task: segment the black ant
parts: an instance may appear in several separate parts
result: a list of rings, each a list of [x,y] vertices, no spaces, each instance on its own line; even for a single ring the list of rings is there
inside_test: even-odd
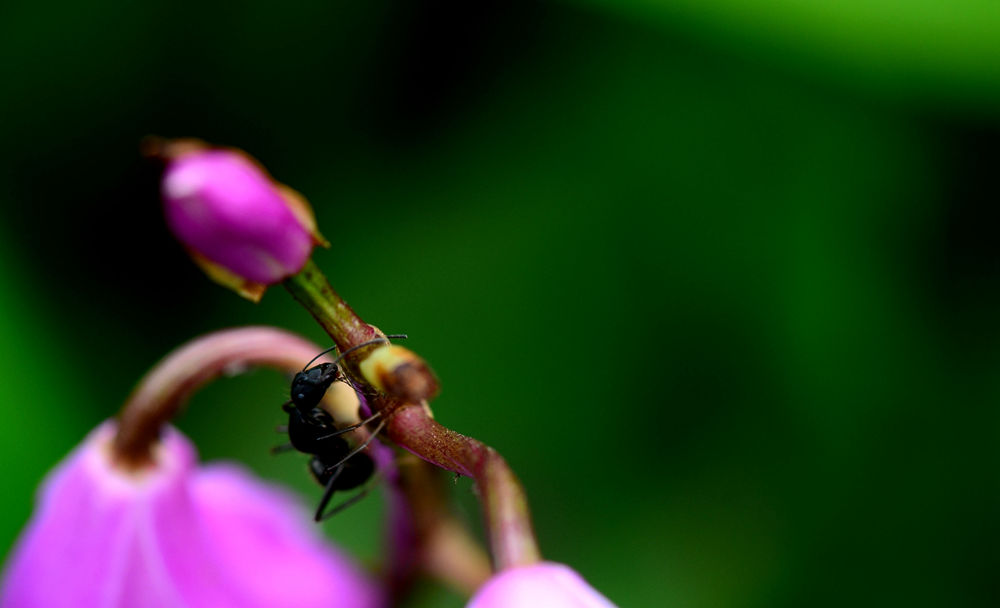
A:
[[[368,487],[348,500],[324,513],[334,493],[339,490],[351,490],[363,485],[374,475],[375,462],[364,450],[385,426],[384,418],[362,444],[352,449],[342,435],[360,428],[380,417],[381,412],[377,412],[361,422],[345,427],[337,428],[331,415],[319,407],[322,398],[335,381],[349,382],[338,366],[339,361],[350,352],[369,345],[388,342],[388,338],[405,339],[407,335],[391,335],[349,348],[339,355],[334,363],[323,363],[310,368],[311,364],[323,355],[336,349],[332,347],[316,355],[292,380],[289,401],[281,406],[289,416],[287,428],[290,443],[275,447],[273,452],[277,453],[293,449],[312,456],[309,463],[309,469],[316,481],[326,488],[313,518],[317,522],[324,521],[362,499],[368,492]]]

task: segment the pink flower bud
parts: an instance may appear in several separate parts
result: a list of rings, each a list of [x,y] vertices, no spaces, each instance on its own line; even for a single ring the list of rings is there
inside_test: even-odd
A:
[[[275,182],[250,158],[237,150],[208,148],[203,145],[186,142],[183,146],[177,143],[164,145],[168,158],[161,189],[167,223],[174,234],[190,250],[200,265],[212,264],[215,268],[205,268],[209,275],[230,287],[237,281],[260,285],[260,292],[268,285],[277,283],[301,270],[309,258],[313,245],[323,241],[316,231],[311,211],[303,199],[293,191]]]
[[[196,468],[193,446],[177,432],[169,428],[155,451],[155,464],[138,471],[126,471],[109,460],[114,424],[109,422],[97,428],[45,481],[36,511],[7,563],[0,591],[1,608],[106,608],[315,607],[346,606],[370,608],[381,605],[380,591],[347,559],[323,543],[292,499],[231,464]]]
[[[496,574],[482,587],[476,593],[466,608],[519,608],[529,606],[536,606],[548,608],[616,608],[610,601],[590,586],[574,571],[565,565],[549,562],[542,562],[536,564],[507,569]]]

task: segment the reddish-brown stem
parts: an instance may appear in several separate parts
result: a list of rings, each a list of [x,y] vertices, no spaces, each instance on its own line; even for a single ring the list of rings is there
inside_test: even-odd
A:
[[[173,418],[191,395],[200,387],[211,380],[225,374],[234,374],[253,366],[267,366],[286,371],[297,371],[320,350],[315,344],[285,331],[268,327],[245,327],[215,332],[191,341],[167,355],[144,377],[128,399],[120,413],[118,429],[112,448],[116,462],[127,467],[140,467],[151,463],[153,445],[158,438],[161,428]]]
[[[423,459],[445,469],[470,477],[474,480],[481,504],[496,571],[540,562],[541,557],[533,531],[525,493],[519,481],[500,454],[480,441],[464,436],[437,423],[429,414],[425,406],[405,403],[396,407],[387,426],[387,433],[394,442]]]
[[[410,454],[401,454],[397,459],[399,496],[405,498],[411,515],[408,521],[412,527],[399,532],[413,536],[412,554],[400,556],[400,564],[417,563],[424,571],[442,580],[448,581],[459,591],[470,595],[487,581],[492,572],[489,559],[461,521],[456,517],[448,500],[446,473],[439,468]],[[408,587],[410,572],[403,566],[389,573],[389,585],[396,598]]]

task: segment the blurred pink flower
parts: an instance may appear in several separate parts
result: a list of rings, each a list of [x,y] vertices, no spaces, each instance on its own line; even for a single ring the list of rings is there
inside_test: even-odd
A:
[[[196,255],[222,268],[221,272],[226,272],[248,281],[265,285],[276,283],[300,271],[310,256],[313,245],[321,239],[315,232],[314,221],[306,203],[292,191],[277,184],[247,156],[235,150],[205,148],[189,151],[169,161],[163,176],[161,189],[167,223],[176,237]]]
[[[466,608],[519,608],[532,607],[557,608],[616,608],[610,601],[590,586],[574,571],[565,565],[549,562],[542,562],[536,564],[507,569],[496,574],[482,587],[476,593]]]
[[[351,561],[324,543],[292,498],[232,465],[197,467],[195,450],[179,432],[168,428],[156,449],[154,466],[138,472],[125,471],[111,463],[109,446],[116,426],[111,421],[98,427],[44,482],[35,514],[6,565],[0,592],[0,608],[172,608],[331,607],[372,608],[382,605],[381,592]]]

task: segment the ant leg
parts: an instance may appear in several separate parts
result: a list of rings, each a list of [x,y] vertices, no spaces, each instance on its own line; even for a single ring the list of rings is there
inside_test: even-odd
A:
[[[314,522],[320,522],[330,516],[324,516],[323,511],[331,499],[335,491],[334,485],[343,470],[343,465],[338,465],[327,482],[323,495],[314,516]]]
[[[339,429],[335,432],[330,434],[317,437],[314,439],[317,441],[338,436],[357,429],[365,425],[381,416],[381,410],[368,418],[358,423]]]
[[[330,471],[330,470],[343,465],[348,460],[356,454],[366,448],[375,438],[384,427],[386,423],[386,420],[382,420],[368,439],[359,446],[353,450],[335,464],[327,468],[326,471]]]
[[[322,516],[322,517],[319,521],[324,521],[330,518],[363,499],[371,490],[371,484],[369,484],[357,494],[349,499],[338,505]]]
[[[294,450],[293,444],[289,443],[273,446],[270,451],[272,455],[275,455],[283,453]]]

